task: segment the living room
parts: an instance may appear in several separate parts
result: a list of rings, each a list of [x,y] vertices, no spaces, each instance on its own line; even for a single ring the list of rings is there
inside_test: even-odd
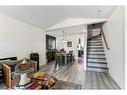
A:
[[[32,73],[29,79],[37,81],[37,84],[34,85],[36,89],[74,89],[72,90],[79,89],[124,89],[124,66],[123,39],[122,39],[124,32],[123,20],[124,6],[0,6],[0,44],[1,42],[0,49],[0,55],[2,72],[2,84],[1,89],[26,89],[27,80],[26,75],[29,69]],[[94,38],[98,40],[102,39],[103,44],[101,43],[98,44],[104,46],[104,50],[100,50],[103,54],[105,50],[106,58],[101,58],[108,61],[106,64],[101,62],[105,66],[100,69],[109,69],[109,73],[102,72],[90,71],[87,69],[90,67],[87,61],[88,49],[88,45],[91,39],[88,39],[88,32],[91,28],[88,27],[88,25],[95,27],[102,24],[105,35],[107,39],[105,41],[104,37],[103,32],[97,32],[93,30],[96,35],[93,36],[100,37],[102,38]],[[5,60],[8,61],[13,60],[20,60],[20,64],[16,64],[16,65],[11,76],[8,76],[7,66],[3,65]],[[106,32],[113,28],[112,24],[107,21],[111,22],[114,15],[118,16],[116,21],[116,25],[119,25],[118,29],[112,31],[118,31],[114,37],[110,37],[114,34],[111,32]],[[39,61],[33,60],[33,62],[31,58],[30,54],[37,54],[39,58]],[[12,81],[13,77],[17,76],[20,77],[19,83],[17,82],[15,86],[15,81]],[[52,58],[50,53],[47,58],[47,52],[49,52],[54,49],[56,51]],[[24,64],[23,71],[18,72],[18,68]],[[106,46],[106,41],[109,46],[112,50],[108,50]],[[41,78],[38,84],[38,80],[33,79],[33,77]],[[51,39],[47,41],[46,34]],[[119,53],[119,56],[115,56],[115,52]],[[118,44],[114,44],[115,40],[117,40]],[[119,60],[113,61],[113,60],[119,58]],[[75,15],[75,11],[79,12]],[[116,39],[118,35],[119,35],[119,39]],[[108,25],[112,26],[109,29]],[[115,76],[119,74],[120,77]],[[117,70],[118,66],[120,69]],[[30,68],[31,65],[33,69]],[[39,66],[39,68],[36,67]]]

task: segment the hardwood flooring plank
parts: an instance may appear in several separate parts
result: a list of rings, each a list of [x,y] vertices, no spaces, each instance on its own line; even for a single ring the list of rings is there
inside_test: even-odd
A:
[[[65,72],[66,72],[71,68],[73,68],[74,65],[70,66],[72,67],[66,67],[65,65],[65,68],[57,75],[55,76],[61,79],[64,78],[63,75],[64,77]],[[63,79],[63,80],[64,80],[65,79]]]
[[[104,73],[100,73],[100,75],[103,81],[103,83],[107,89],[110,89],[111,88],[109,84],[105,78],[106,77],[102,74]]]
[[[69,72],[72,76],[73,73],[70,72],[72,71],[74,70],[75,72],[74,68],[75,70],[74,65],[68,69],[62,74],[61,79],[65,80],[63,81],[68,81],[69,80],[68,75],[69,77]]]
[[[96,73],[97,81],[99,89],[107,89],[106,85],[105,84],[101,75],[99,74],[101,73]]]
[[[83,68],[83,62],[76,61],[71,64],[65,65],[61,65],[60,64],[59,69],[55,69],[57,68],[54,66],[56,64],[52,63],[51,63],[47,65],[41,67],[40,70],[41,70],[47,73],[52,75],[61,80],[75,83],[80,84],[82,85],[82,89],[120,89],[113,80],[108,73],[93,72],[89,71],[84,71]]]
[[[92,76],[92,82],[93,80],[92,84],[93,83],[92,87],[93,85],[93,89],[98,89],[99,88],[97,82],[98,84],[96,77],[96,73],[95,72],[91,72]]]
[[[83,64],[78,64],[77,66],[76,64],[77,71],[76,75],[73,81],[75,83],[83,84],[81,82],[83,77],[81,75],[82,71],[81,73],[82,70],[81,65]]]
[[[120,88],[111,77],[108,73],[105,73],[106,78],[107,78],[111,85],[112,85],[113,89],[120,89]]]
[[[99,81],[100,81],[98,77],[96,71],[95,73],[96,81],[98,89],[100,89],[100,86]]]
[[[86,72],[86,80],[85,85],[85,89],[91,89],[91,85],[90,76],[90,72]]]
[[[70,73],[68,75],[68,80],[69,82],[73,82],[73,80],[75,76],[76,72],[76,67],[75,69],[71,69]]]
[[[105,75],[105,73],[102,74],[102,75],[104,78],[106,83],[110,89],[114,89],[112,85],[108,79]]]
[[[111,77],[108,73],[102,73],[96,72],[84,71],[83,68],[83,62],[79,61],[76,61],[71,64],[65,65],[63,64],[59,65],[59,69],[56,69],[55,65],[54,63],[56,62],[52,62],[48,64],[44,65],[40,67],[40,71],[43,71],[51,75],[56,77],[56,78],[61,80],[75,83],[80,84],[82,85],[82,89],[120,89],[120,88]],[[0,85],[0,89],[3,89],[1,88],[5,89],[3,85]]]

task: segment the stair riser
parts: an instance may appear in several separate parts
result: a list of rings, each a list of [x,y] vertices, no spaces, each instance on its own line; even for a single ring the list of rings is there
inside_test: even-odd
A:
[[[107,65],[105,64],[96,64],[88,63],[87,66],[89,66],[101,68],[107,68]]]
[[[102,44],[102,40],[101,39],[98,39],[94,40],[90,40],[86,42],[90,43],[93,42],[91,43],[97,42],[101,42]]]
[[[97,36],[94,38],[101,38],[101,35]]]
[[[95,59],[106,60],[105,56],[104,58],[94,57],[87,57],[87,59]]]
[[[96,48],[98,49],[92,48],[87,48],[87,50],[91,51],[89,50],[93,51],[91,50],[96,51],[104,51],[104,49],[102,48],[100,49]]]
[[[96,54],[99,55],[97,54],[105,55],[104,52],[87,52],[87,54]]]
[[[102,72],[108,73],[108,70],[104,69],[91,68],[87,67],[88,72],[89,71]]]
[[[87,47],[87,49],[99,49],[99,50],[104,48],[102,47]]]
[[[104,52],[104,50],[87,50],[87,52]]]
[[[92,40],[90,41],[95,40],[102,40],[102,38],[94,38],[89,40]]]
[[[87,63],[96,64],[106,64],[107,65],[106,59],[105,61],[100,61],[100,62],[95,60],[89,61],[89,59],[87,59]]]
[[[93,40],[89,40],[86,42],[91,43],[102,43],[102,41],[100,39],[99,41]]]
[[[102,42],[87,42],[87,44],[102,44]]]
[[[98,56],[105,56],[105,54],[97,54],[87,53],[87,56],[91,55]]]
[[[97,39],[101,39],[101,36],[95,37],[90,36],[89,35],[88,40]]]
[[[87,45],[87,47],[94,47],[97,48],[95,47],[101,48],[99,47],[103,48],[103,46],[98,46],[94,45],[96,46],[92,45]]]
[[[105,58],[105,55],[101,56],[103,55],[87,55],[87,57],[99,58]]]
[[[107,63],[105,59],[87,59],[88,62],[100,62]]]
[[[90,45],[95,44],[102,44],[102,42],[87,42],[87,44],[92,44]]]
[[[104,46],[101,44],[87,44],[87,46]]]

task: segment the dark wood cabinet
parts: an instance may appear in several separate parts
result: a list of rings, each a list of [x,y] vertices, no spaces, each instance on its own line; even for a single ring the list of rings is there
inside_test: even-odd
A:
[[[56,37],[50,36],[51,35],[46,35],[46,48],[47,52],[46,53],[47,63],[51,62],[51,61],[55,60],[55,53],[54,49],[56,49]]]
[[[31,53],[30,56],[30,60],[36,61],[37,63],[37,72],[39,69],[39,54],[37,53]]]
[[[46,55],[47,59],[47,63],[52,61],[55,60],[55,52],[47,52]]]

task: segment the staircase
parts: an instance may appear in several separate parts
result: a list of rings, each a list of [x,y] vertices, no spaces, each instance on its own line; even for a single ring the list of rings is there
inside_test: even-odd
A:
[[[104,50],[102,43],[102,35],[100,35],[102,34],[98,35],[89,39],[88,38],[87,45],[87,70],[89,71],[104,72],[108,72],[107,64],[105,55]]]

